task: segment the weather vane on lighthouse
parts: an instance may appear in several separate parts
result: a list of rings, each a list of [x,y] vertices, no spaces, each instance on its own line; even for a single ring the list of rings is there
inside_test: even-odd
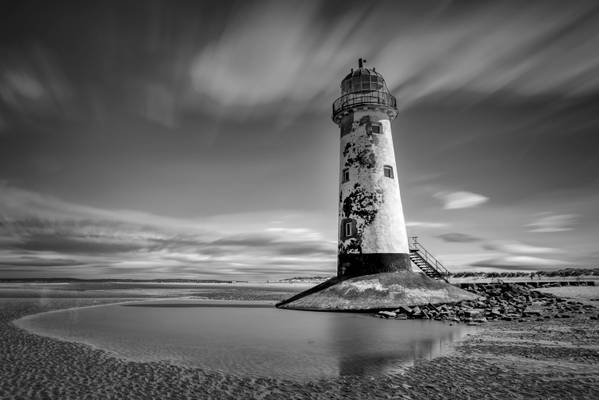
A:
[[[381,74],[364,66],[366,60],[359,58],[358,69],[353,70],[341,81],[341,96],[333,102],[332,119],[340,128],[339,232],[337,276],[341,278],[410,269],[410,253],[399,187],[391,127],[391,122],[398,114],[396,98],[391,95]]]

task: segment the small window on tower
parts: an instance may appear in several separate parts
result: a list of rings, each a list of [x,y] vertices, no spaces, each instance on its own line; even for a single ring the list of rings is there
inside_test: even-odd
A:
[[[372,132],[378,134],[380,134],[382,132],[381,125],[382,124],[374,123],[372,125]]]
[[[349,169],[347,168],[343,170],[342,181],[342,183],[348,182],[350,178]]]
[[[346,221],[344,224],[344,236],[347,237],[351,237],[353,234],[352,225],[352,221]]]
[[[385,165],[384,168],[384,176],[390,178],[394,179],[393,169],[391,166]]]
[[[341,227],[341,239],[344,240],[354,237],[356,237],[357,233],[356,225],[356,221],[350,218],[342,219],[340,229]]]

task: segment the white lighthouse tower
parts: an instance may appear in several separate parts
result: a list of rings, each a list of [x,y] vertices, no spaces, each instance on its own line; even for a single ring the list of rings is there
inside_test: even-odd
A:
[[[386,272],[410,270],[410,253],[400,194],[391,127],[391,122],[398,114],[396,99],[391,95],[381,74],[364,66],[365,60],[359,59],[359,69],[353,70],[341,81],[341,96],[333,104],[332,119],[340,128],[339,232],[338,253],[338,278],[344,278]]]
[[[401,201],[391,128],[391,121],[397,117],[398,111],[395,97],[391,95],[381,74],[364,66],[365,60],[359,59],[359,69],[350,72],[341,82],[341,96],[333,102],[332,119],[340,128],[339,234],[338,249],[338,270],[336,276],[278,303],[276,307],[289,309],[335,311],[392,309],[401,306],[451,303],[476,299],[476,295],[449,284],[446,279],[449,273],[416,239],[409,245]],[[420,269],[424,274],[412,272],[411,263]]]

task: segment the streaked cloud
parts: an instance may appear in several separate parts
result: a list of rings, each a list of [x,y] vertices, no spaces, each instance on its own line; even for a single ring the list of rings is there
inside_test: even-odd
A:
[[[480,241],[481,239],[477,237],[463,233],[457,232],[450,232],[448,233],[441,234],[437,236],[446,242],[461,243],[466,243]]]
[[[529,232],[540,233],[550,233],[568,231],[572,230],[574,225],[579,217],[577,214],[563,214],[541,213],[536,216],[539,218],[525,226],[529,228]]]
[[[261,279],[308,273],[333,273],[335,268],[336,241],[324,240],[320,233],[308,227],[287,228],[280,226],[258,230],[243,231],[250,226],[239,222],[244,219],[232,217],[236,222],[234,229],[225,232],[213,229],[215,217],[204,223],[200,220],[185,220],[123,210],[106,210],[74,204],[52,197],[2,184],[0,195],[0,238],[4,246],[0,253],[0,276],[10,276],[29,267],[38,267],[36,276],[55,276],[67,273],[72,277],[99,276],[140,278],[149,277],[236,277],[235,279],[255,279],[257,270],[264,274]],[[221,219],[221,226],[225,228],[227,217]]]
[[[597,233],[597,181],[592,171],[598,171],[596,94],[599,90],[599,7],[596,1],[475,2],[319,1],[222,1],[209,6],[199,1],[182,8],[173,2],[120,3],[100,2],[93,7],[73,2],[66,13],[51,2],[38,2],[34,13],[26,3],[18,2],[0,17],[9,34],[0,53],[0,178],[15,182],[23,188],[0,186],[0,250],[5,270],[46,263],[37,270],[63,274],[203,274],[292,273],[335,268],[336,194],[338,136],[328,116],[332,102],[339,94],[339,83],[360,56],[382,73],[401,107],[401,117],[393,122],[408,229],[418,231],[427,248],[462,266],[481,260],[520,256],[548,257],[563,245],[563,258],[586,266],[596,261],[592,239]],[[469,242],[460,232],[487,239]],[[469,188],[478,193],[456,192],[455,188]],[[68,32],[87,32],[75,40]]]
[[[472,261],[470,265],[474,267],[487,268],[491,268],[499,270],[544,270],[554,268],[572,267],[572,264],[567,261],[545,256],[565,253],[561,249],[552,247],[533,245],[516,241],[491,241],[483,244],[482,248],[491,252],[487,258]]]
[[[249,111],[271,114],[270,106],[275,105],[281,117],[320,109],[337,95],[339,79],[356,63],[357,57],[364,56],[383,73],[391,90],[401,96],[402,106],[408,106],[428,96],[445,96],[448,92],[465,91],[479,94],[481,98],[503,91],[526,97],[542,95],[584,96],[597,92],[599,85],[595,72],[599,67],[598,12],[596,3],[591,1],[568,3],[548,1],[521,4],[479,2],[468,7],[452,3],[415,4],[381,0],[376,3],[329,1],[289,2],[272,1],[223,2],[221,11],[212,15],[200,5],[197,14],[166,4],[132,8],[150,20],[146,35],[139,38],[131,32],[132,21],[124,14],[104,20],[82,10],[82,24],[89,22],[90,31],[105,37],[97,37],[96,52],[85,53],[91,58],[79,60],[78,82],[71,82],[70,66],[45,36],[37,38],[35,46],[19,44],[20,52],[5,53],[0,64],[0,99],[10,109],[26,117],[41,112],[64,116],[81,113],[93,118],[105,118],[116,100],[128,111],[169,128],[177,127],[182,112],[198,107],[227,118],[257,117]],[[146,45],[131,55],[136,65],[119,65],[110,57],[132,49],[119,46],[116,37],[135,38]],[[110,98],[98,84],[104,79],[114,83],[112,90],[122,89],[122,99]],[[96,26],[109,24],[115,30],[108,35]],[[159,24],[154,16],[157,12],[164,16]],[[163,35],[166,24],[172,29],[169,35]],[[211,19],[198,22],[199,15]],[[67,17],[63,18],[68,25],[74,23]],[[57,23],[49,19],[41,25]]]
[[[573,96],[597,91],[599,81],[592,76],[599,64],[598,52],[599,44],[596,33],[598,19],[596,2],[571,2],[572,7],[563,8],[563,3],[547,1],[523,3],[481,2],[467,12],[454,14],[449,19],[452,7],[446,7],[423,24],[409,27],[385,46],[374,61],[380,66],[391,85],[401,88],[404,94],[403,98],[408,102],[435,93],[463,90],[490,94],[499,91],[509,91],[525,96],[561,93]]]
[[[543,254],[560,253],[564,253],[561,249],[549,247],[531,245],[519,242],[489,242],[482,246],[487,250],[496,251],[514,254]]]
[[[5,101],[15,101],[16,97],[21,96],[26,98],[35,99],[39,98],[44,94],[44,90],[41,84],[34,78],[30,75],[21,70],[17,71],[5,71],[3,78],[4,83],[0,92]]]
[[[591,2],[577,2],[566,8],[555,2],[523,4],[481,3],[469,10],[454,11],[452,6],[434,4],[418,8],[395,2],[377,2],[381,6],[372,9],[356,2],[331,18],[322,19],[324,3],[314,2],[291,3],[276,1],[245,3],[232,12],[221,34],[197,54],[190,68],[190,74],[195,90],[221,105],[245,108],[282,101],[301,104],[312,100],[323,94],[335,95],[340,74],[354,64],[359,55],[366,56],[384,75],[390,88],[401,91],[402,104],[406,105],[424,97],[459,90],[477,92],[483,96],[506,90],[522,96],[557,94],[575,96],[595,92],[599,87],[599,80],[594,78],[594,72],[599,65],[596,25],[599,20],[596,5]],[[368,44],[375,41],[386,44],[376,51]],[[396,29],[383,28],[386,21],[397,23]],[[331,58],[336,60],[335,67],[330,64]],[[569,62],[563,62],[565,51]]]
[[[537,270],[566,267],[571,266],[566,262],[561,260],[521,255],[508,255],[475,262],[472,265],[476,267],[487,268],[501,270],[512,270],[516,271]]]
[[[418,221],[409,221],[407,222],[406,223],[406,227],[421,228],[432,228],[430,229],[439,228],[443,228],[449,226],[449,224],[447,223],[440,222]]]
[[[190,76],[195,91],[222,106],[237,106],[239,111],[256,106],[271,104],[282,100],[302,109],[315,97],[334,90],[341,68],[347,69],[350,64],[355,62],[356,52],[347,47],[347,39],[367,7],[361,6],[349,10],[342,14],[344,20],[326,21],[320,18],[321,6],[320,2],[299,2],[263,1],[242,4],[235,8],[226,24],[220,37],[209,44],[195,57],[190,68]],[[331,58],[337,59],[338,65],[331,68]]]
[[[455,192],[439,192],[435,193],[434,197],[441,200],[444,209],[450,210],[455,209],[461,209],[466,208],[475,207],[484,203],[490,199],[483,195],[475,193],[464,191],[457,191]]]
[[[54,117],[67,118],[74,112],[77,107],[72,101],[73,91],[53,53],[40,43],[33,45],[29,42],[21,46],[21,52],[3,50],[0,62],[0,105],[4,106],[7,112],[18,116],[19,121],[27,120],[33,121],[41,117]]]

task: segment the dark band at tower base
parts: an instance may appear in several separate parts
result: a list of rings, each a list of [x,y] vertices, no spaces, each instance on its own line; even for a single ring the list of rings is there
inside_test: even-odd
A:
[[[338,254],[338,267],[337,276],[344,279],[359,276],[379,273],[411,270],[410,258],[408,253],[375,253],[371,254]]]

